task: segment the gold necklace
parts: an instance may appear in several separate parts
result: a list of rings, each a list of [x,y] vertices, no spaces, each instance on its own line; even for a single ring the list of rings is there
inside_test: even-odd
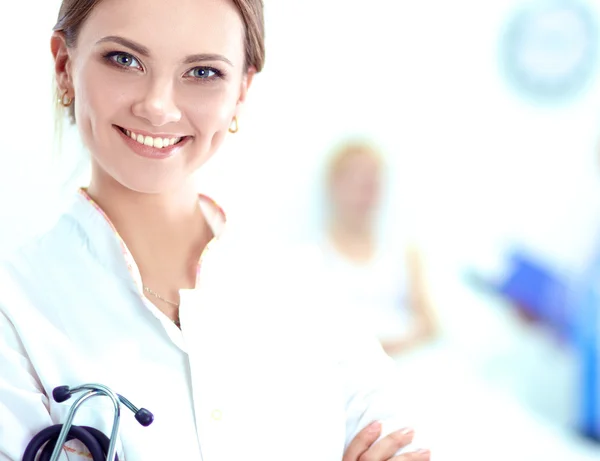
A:
[[[157,293],[148,287],[144,285],[143,287],[144,291],[148,293],[154,297],[160,300],[177,308],[179,308],[180,304],[169,300],[161,296]],[[177,327],[180,327],[180,323],[179,314],[177,311],[177,319],[172,321],[174,322]]]
[[[179,307],[179,303],[174,302],[166,299],[161,296],[157,293],[152,290],[148,287],[147,286],[143,286],[144,291],[145,291],[150,294],[156,298],[173,306],[178,307]]]

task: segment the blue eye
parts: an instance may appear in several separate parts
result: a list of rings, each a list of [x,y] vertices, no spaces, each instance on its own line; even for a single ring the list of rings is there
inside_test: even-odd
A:
[[[221,76],[221,74],[218,70],[208,67],[196,67],[188,72],[188,76],[189,75],[194,78],[203,80],[210,79]]]
[[[124,67],[128,67],[141,68],[140,63],[131,55],[127,53],[121,52],[115,52],[108,55],[107,54],[107,58],[114,63],[120,66]]]

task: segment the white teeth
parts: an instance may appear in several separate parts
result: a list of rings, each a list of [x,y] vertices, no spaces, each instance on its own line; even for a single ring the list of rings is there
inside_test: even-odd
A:
[[[132,132],[128,130],[124,130],[126,134],[134,140],[141,144],[159,149],[171,146],[179,142],[183,138],[154,138],[150,136],[146,136]]]

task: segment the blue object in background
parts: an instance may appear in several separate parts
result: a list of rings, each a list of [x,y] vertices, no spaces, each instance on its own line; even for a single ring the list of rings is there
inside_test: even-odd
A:
[[[493,282],[476,273],[469,274],[470,281],[477,286],[494,291],[522,311],[526,317],[552,331],[562,339],[568,342],[575,355],[578,366],[578,432],[600,443],[600,249],[582,275],[574,280],[561,275],[552,268],[523,251],[515,250],[509,255],[510,261],[509,270],[503,280]]]
[[[579,428],[582,434],[592,439],[600,442],[600,308],[600,254],[597,254],[595,259],[578,282],[573,300],[574,316],[573,341],[577,356],[579,367],[580,397],[579,402]]]
[[[499,293],[521,309],[528,317],[550,328],[562,338],[569,339],[572,332],[573,319],[569,307],[572,297],[570,283],[565,277],[556,273],[546,265],[523,252],[515,251],[510,255],[510,270],[505,280],[501,281],[497,288]]]

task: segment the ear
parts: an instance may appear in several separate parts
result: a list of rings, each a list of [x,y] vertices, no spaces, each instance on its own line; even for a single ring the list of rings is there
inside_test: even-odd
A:
[[[238,106],[243,105],[246,100],[247,94],[257,70],[253,67],[250,67],[247,71],[242,79],[240,91],[240,95],[238,101]]]
[[[54,59],[55,67],[55,75],[59,93],[69,92],[72,95],[73,88],[71,76],[71,63],[69,51],[64,33],[60,32],[53,32],[51,39],[51,51]]]

